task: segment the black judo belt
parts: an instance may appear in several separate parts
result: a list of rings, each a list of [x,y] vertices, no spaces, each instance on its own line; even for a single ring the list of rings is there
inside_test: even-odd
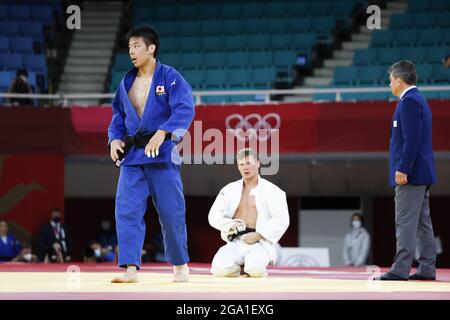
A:
[[[139,133],[133,136],[126,136],[124,140],[125,144],[126,145],[122,148],[124,152],[122,152],[119,150],[117,151],[118,157],[118,158],[115,162],[115,167],[120,167],[120,166],[123,161],[125,157],[133,146],[137,148],[144,148],[148,143],[155,133],[149,134],[145,134]],[[166,134],[164,141],[169,140],[171,140],[171,134]]]
[[[231,242],[235,240],[237,238],[243,235],[251,232],[255,232],[256,230],[253,228],[246,228],[243,230],[238,231],[236,228],[234,232],[227,235],[228,240]]]

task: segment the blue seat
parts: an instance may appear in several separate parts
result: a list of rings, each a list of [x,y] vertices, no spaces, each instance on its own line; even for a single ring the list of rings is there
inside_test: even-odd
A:
[[[16,70],[21,69],[23,68],[23,64],[22,55],[20,54],[10,54],[6,53],[4,54],[0,54],[0,69],[11,70]]]
[[[248,36],[248,40],[246,46],[244,47],[248,50],[261,50],[266,49],[269,45],[269,37],[266,35],[259,34],[257,35],[252,35]]]
[[[443,100],[450,100],[450,91],[441,91],[440,94],[440,99]]]
[[[248,3],[244,3],[242,6],[242,17],[246,19],[253,18],[259,18],[263,16],[264,12],[264,6],[260,4],[262,3],[256,2],[252,2]]]
[[[354,5],[353,1],[333,1],[332,4],[331,9],[331,13],[333,16],[342,17],[347,17],[353,14],[353,9]]]
[[[439,100],[440,98],[440,93],[437,91],[422,91],[422,93],[425,97],[426,99],[435,100]]]
[[[212,96],[206,96],[202,97],[202,103],[209,104],[219,104],[228,103],[232,100],[231,99],[229,95],[216,95]]]
[[[304,33],[302,34],[295,34],[293,37],[292,41],[291,48],[294,49],[300,50],[305,48],[309,48],[315,45],[316,39],[316,35],[313,33]]]
[[[297,17],[289,19],[289,29],[290,33],[304,33],[310,31],[312,27],[312,18],[308,17]]]
[[[318,17],[312,20],[312,29],[319,37],[326,38],[330,35],[332,30],[336,27],[336,19],[333,17]]]
[[[11,5],[7,7],[8,12],[8,16],[10,20],[21,21],[26,21],[30,20],[30,7],[26,6],[18,5]]]
[[[164,54],[159,57],[162,63],[166,64],[173,67],[177,69],[181,66],[181,54],[177,53],[168,53]]]
[[[426,61],[431,64],[436,63],[441,63],[443,58],[449,53],[447,48],[443,47],[437,47],[433,46],[431,47],[426,47]]]
[[[267,31],[269,34],[284,33],[288,31],[289,29],[290,20],[289,19],[281,18],[272,18],[268,20],[267,25]]]
[[[240,34],[244,32],[244,20],[242,19],[229,19],[223,21],[223,33],[227,35],[231,35]]]
[[[438,28],[450,28],[450,12],[448,11],[446,12],[440,12],[438,13],[436,18],[435,25]]]
[[[278,34],[271,34],[270,39],[271,48],[275,50],[277,50],[289,48],[292,42],[293,35],[289,33],[282,33]]]
[[[247,49],[248,37],[245,35],[229,35],[225,37],[225,50],[230,51],[235,51],[240,50]]]
[[[15,21],[0,21],[0,35],[3,35],[11,37],[20,36],[19,23]]]
[[[11,49],[13,52],[22,53],[32,53],[33,51],[33,42],[31,38],[27,37],[12,37],[14,38],[10,38],[10,45]]]
[[[414,15],[413,20],[412,26],[415,28],[419,29],[430,28],[434,26],[436,18],[436,13],[430,12],[426,13],[419,13]]]
[[[335,68],[334,72],[333,83],[337,85],[347,85],[351,86],[355,84],[357,80],[358,74],[358,67],[354,66],[340,66]]]
[[[115,68],[121,70],[127,70],[131,68],[132,66],[132,64],[129,55],[124,53],[119,53],[115,55],[115,56],[113,64],[113,68]]]
[[[231,103],[235,103],[250,102],[255,101],[255,95],[232,95],[229,102]]]
[[[306,1],[288,1],[286,5],[285,14],[289,17],[295,17],[308,16],[309,12],[310,3]]]
[[[9,88],[13,79],[11,72],[7,71],[0,71],[0,92],[6,92]]]
[[[204,57],[203,62],[203,67],[208,68],[217,68],[225,66],[226,60],[226,54],[222,52],[207,52]]]
[[[273,61],[273,65],[279,70],[291,70],[296,61],[297,52],[292,50],[281,50],[279,51],[275,51]]]
[[[230,69],[228,75],[228,80],[227,82],[230,89],[243,89],[248,88],[251,79],[250,76],[250,72],[248,69],[244,68],[238,68],[236,69]]]
[[[374,47],[389,47],[394,42],[395,32],[396,31],[390,30],[384,30],[380,31],[374,31],[372,34],[371,46]]]
[[[264,33],[266,30],[267,25],[267,21],[264,19],[246,19],[244,22],[244,32],[248,34],[253,34]]]
[[[201,52],[186,52],[182,54],[181,63],[181,67],[184,69],[197,69],[201,67],[202,67],[204,54]]]
[[[190,36],[186,37],[181,37],[180,44],[180,50],[185,52],[188,51],[194,52],[199,51],[202,49],[203,43],[203,38],[198,36]]]
[[[168,37],[162,40],[160,44],[160,52],[166,53],[169,52],[175,52],[179,51],[180,45],[180,39],[181,38],[173,36],[175,37]]]
[[[202,20],[201,22],[201,26],[202,34],[206,36],[215,35],[222,33],[223,21],[213,20]]]
[[[393,30],[398,30],[407,29],[412,25],[413,21],[413,16],[412,14],[404,13],[396,13],[391,16],[390,21],[389,28]]]
[[[442,66],[442,64],[434,64],[432,68],[432,73],[431,78],[433,83],[438,84],[450,83],[450,70],[447,69]]]
[[[228,75],[228,70],[226,69],[216,68],[218,69],[209,69],[205,71],[205,83],[204,85],[205,89],[222,89],[226,88]]]
[[[285,14],[286,6],[286,2],[282,1],[271,1],[266,3],[264,10],[264,16],[267,17],[273,17],[271,18],[279,17],[283,17]]]
[[[446,0],[432,0],[434,1],[430,1],[430,10],[435,12],[450,11],[450,2]]]
[[[358,74],[356,83],[360,85],[374,85],[378,84],[381,80],[382,78],[387,76],[385,67],[379,66],[360,66],[358,69]]]
[[[325,1],[315,1],[313,2],[312,2],[309,8],[309,11],[308,15],[311,16],[326,16],[330,14],[331,8],[331,2]]]
[[[244,67],[248,65],[250,61],[250,54],[249,52],[231,51],[233,52],[228,52],[226,58],[226,65],[230,68]]]
[[[408,10],[411,12],[425,12],[429,10],[430,5],[430,1],[416,0],[409,0],[408,3]]]
[[[446,28],[448,29],[442,29],[441,45],[446,46],[450,46],[450,28]]]
[[[276,76],[276,69],[271,67],[263,67],[261,68],[255,68],[251,70],[251,84],[253,88],[258,89],[267,89],[271,88]]]
[[[375,63],[376,63],[377,55],[377,49],[373,48],[370,48],[366,49],[359,49],[355,50],[354,56],[353,60],[355,65],[369,65]]]
[[[203,88],[204,80],[204,70],[200,69],[201,70],[187,70],[183,71],[182,75],[188,82],[194,90],[200,90]]]
[[[184,21],[180,22],[179,27],[179,34],[183,36],[189,36],[202,35],[203,33],[201,27],[201,22],[197,21],[186,20],[188,21]]]
[[[417,82],[420,84],[429,83],[431,82],[432,69],[432,65],[430,64],[417,64],[416,67],[417,78]]]
[[[404,47],[403,50],[403,58],[411,61],[415,64],[425,62],[425,48],[423,47]]]
[[[30,15],[32,20],[35,21],[49,25],[53,23],[53,10],[51,6],[34,6],[30,8]]]
[[[386,48],[384,49],[380,49],[378,52],[378,63],[382,65],[390,65],[402,59],[402,53],[400,48]]]
[[[415,29],[412,29],[408,30],[397,30],[395,33],[395,37],[394,41],[396,46],[399,47],[409,46],[413,45],[418,42],[417,41],[419,36],[419,31]]]
[[[201,19],[211,19],[220,18],[221,8],[220,6],[216,4],[207,3],[205,4],[201,4],[199,10],[198,15],[197,17]]]
[[[251,52],[250,65],[252,67],[260,67],[271,66],[273,63],[273,52],[271,51],[253,51]]]
[[[223,49],[223,44],[224,40],[222,36],[206,36],[204,37],[203,38],[203,49],[206,51],[219,51]]]
[[[432,46],[439,45],[441,42],[442,34],[442,30],[440,29],[424,29],[420,30],[418,42],[420,46]]]
[[[178,16],[179,20],[193,20],[197,19],[199,8],[200,7],[195,5],[189,4],[179,4],[178,7]]]
[[[47,73],[47,68],[46,59],[44,55],[45,54],[24,54],[23,57],[23,64],[25,68],[34,71],[38,73],[45,74]]]
[[[21,22],[19,26],[19,31],[22,36],[31,37],[33,40],[41,42],[43,41],[43,30],[42,23],[40,22]]]
[[[221,6],[220,12],[220,16],[223,18],[221,19],[237,18],[241,16],[242,5],[239,3],[222,3]]]
[[[7,20],[8,17],[7,8],[6,6],[0,6],[0,20]]]
[[[0,36],[0,53],[8,53],[10,50],[10,44],[9,39],[8,37]]]
[[[110,92],[115,92],[117,89],[119,85],[121,80],[122,80],[123,74],[119,72],[113,72],[111,75]]]
[[[336,99],[336,94],[334,93],[314,93],[313,96],[313,100],[316,101],[320,102],[321,101],[335,101]]]
[[[170,6],[155,6],[150,10],[156,10],[156,15],[155,17],[156,21],[176,21],[176,20],[178,16],[178,11],[176,7]]]
[[[162,37],[168,37],[177,36],[179,33],[179,26],[178,22],[174,21],[159,21],[155,23],[155,25],[158,31]]]

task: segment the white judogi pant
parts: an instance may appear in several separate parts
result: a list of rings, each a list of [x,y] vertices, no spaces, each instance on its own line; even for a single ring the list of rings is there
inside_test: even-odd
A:
[[[262,277],[267,276],[266,268],[270,261],[269,251],[259,242],[250,245],[239,239],[233,242],[229,242],[225,245],[221,247],[212,260],[211,272],[214,276],[223,277],[236,277],[240,276],[241,266],[244,266],[244,272],[248,274],[251,277]]]

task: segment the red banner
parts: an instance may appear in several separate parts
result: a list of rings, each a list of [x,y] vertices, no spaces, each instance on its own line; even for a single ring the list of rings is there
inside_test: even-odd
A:
[[[34,155],[0,155],[0,220],[6,220],[18,238],[29,239],[31,235],[34,235],[45,222],[49,221],[51,208],[60,208],[62,213],[64,208],[64,156]]]

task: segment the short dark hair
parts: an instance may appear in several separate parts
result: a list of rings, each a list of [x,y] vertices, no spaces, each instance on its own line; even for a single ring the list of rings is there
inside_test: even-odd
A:
[[[391,65],[387,72],[395,78],[399,78],[409,85],[415,85],[417,80],[417,77],[415,65],[410,61],[406,60],[401,60]]]
[[[153,44],[155,45],[155,49],[154,56],[156,58],[158,54],[160,43],[160,36],[158,32],[155,28],[146,26],[138,26],[128,31],[128,32],[125,37],[128,44],[130,38],[135,37],[142,37],[146,46],[148,47],[149,45]]]
[[[355,212],[357,213],[352,214],[351,219],[352,222],[354,217],[359,217],[360,220],[362,225],[364,225],[364,217],[361,213]]]

